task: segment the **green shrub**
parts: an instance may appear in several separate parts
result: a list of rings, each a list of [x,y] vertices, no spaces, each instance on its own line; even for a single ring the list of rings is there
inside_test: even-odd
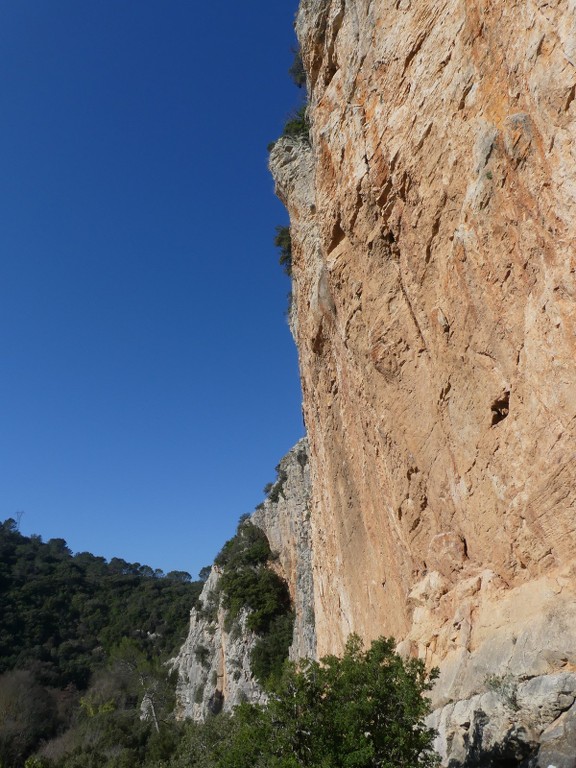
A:
[[[208,666],[208,663],[210,654],[210,650],[206,647],[202,645],[197,645],[194,650],[194,654],[196,661],[204,667]]]
[[[485,677],[485,684],[488,689],[496,693],[511,709],[516,710],[519,708],[517,700],[517,694],[518,682],[516,678],[509,674],[501,676],[490,674]]]
[[[298,88],[302,88],[306,86],[306,73],[304,68],[300,47],[293,49],[293,60],[288,72],[293,82]]]
[[[221,594],[221,605],[226,611],[224,630],[231,634],[239,630],[238,619],[242,611],[247,611],[245,627],[259,635],[254,653],[255,665],[251,670],[262,685],[266,685],[271,676],[278,675],[287,656],[292,637],[293,621],[289,591],[286,582],[268,566],[275,556],[263,531],[247,519],[242,519],[238,526],[236,535],[225,544],[215,561],[222,571],[219,583]],[[272,489],[280,493],[281,484],[285,479],[285,474],[277,466],[278,478]]]
[[[245,568],[235,571],[227,571],[223,573],[221,581],[223,594],[223,606],[228,612],[227,620],[233,621],[243,609],[249,609],[249,614],[246,621],[247,628],[257,633],[266,633],[273,618],[289,609],[290,601],[288,590],[285,582],[273,571],[265,567],[255,568]]]
[[[277,474],[275,481],[269,483],[264,487],[263,491],[267,496],[269,500],[275,503],[279,500],[280,495],[284,495],[284,486],[288,477],[286,471],[279,464],[275,467]]]
[[[288,652],[293,639],[294,615],[292,611],[275,617],[270,623],[268,632],[264,636],[259,637],[251,653],[251,669],[254,676],[264,687],[271,687],[281,676],[284,662],[288,657]]]
[[[266,563],[270,556],[270,547],[266,536],[263,531],[248,520],[242,520],[238,526],[236,535],[225,543],[222,549],[215,559],[215,563],[226,571],[229,571],[250,566],[256,566]]]
[[[287,121],[284,126],[282,136],[303,139],[309,141],[310,137],[310,124],[307,112],[307,105],[306,103],[302,105],[289,116]]]
[[[394,651],[394,640],[381,638],[373,642],[369,650],[364,651],[359,637],[350,636],[343,658],[328,656],[320,662],[305,660],[299,665],[288,665],[267,706],[244,704],[236,708],[225,748],[215,754],[214,765],[220,768],[253,768],[258,765],[279,768],[432,768],[439,763],[432,747],[435,732],[423,723],[431,708],[424,695],[436,674],[427,675],[421,660],[403,661]]]

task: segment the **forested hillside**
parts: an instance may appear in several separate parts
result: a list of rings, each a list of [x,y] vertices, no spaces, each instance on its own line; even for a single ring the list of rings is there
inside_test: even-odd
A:
[[[23,537],[13,519],[7,519],[0,527],[0,763],[3,768],[18,768],[28,754],[53,737],[68,732],[66,750],[75,746],[70,727],[77,729],[83,718],[89,721],[102,714],[115,712],[114,725],[117,729],[122,718],[138,721],[136,709],[146,696],[152,723],[158,716],[154,711],[154,696],[167,709],[171,708],[172,687],[162,663],[178,648],[185,636],[190,608],[199,595],[202,583],[192,581],[189,573],[177,571],[166,574],[149,566],[113,558],[109,561],[87,552],[73,555],[63,538],[43,542],[40,536]],[[50,750],[56,758],[63,749],[53,746]]]
[[[21,536],[13,519],[0,523],[0,768],[254,768],[273,765],[277,768],[372,768],[376,765],[433,767],[436,763],[431,747],[433,732],[422,724],[429,707],[424,694],[431,686],[421,661],[403,662],[394,652],[394,640],[378,640],[365,652],[359,637],[351,636],[343,659],[328,657],[316,662],[286,663],[267,676],[268,706],[243,703],[231,714],[212,715],[205,723],[177,722],[174,717],[174,680],[166,663],[185,636],[190,606],[197,600],[202,584],[183,572],[162,573],[147,566],[114,558],[110,562],[89,553],[72,554],[62,538],[43,542],[39,536]],[[261,565],[270,555],[268,540],[243,519],[237,535],[226,544],[216,559],[225,576],[223,587],[230,612],[241,597],[255,631],[266,618],[277,619],[277,594],[262,577]]]

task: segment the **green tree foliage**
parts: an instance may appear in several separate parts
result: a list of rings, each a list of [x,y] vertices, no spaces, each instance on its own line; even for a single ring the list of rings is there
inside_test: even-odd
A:
[[[281,677],[284,663],[287,657],[289,648],[292,642],[294,626],[294,614],[290,611],[273,617],[268,626],[267,632],[260,637],[255,645],[251,655],[251,669],[254,677],[265,685]]]
[[[429,710],[429,703],[423,694],[430,689],[430,678],[426,675],[422,662],[413,660],[405,662],[395,653],[393,640],[378,639],[366,652],[357,636],[350,636],[343,658],[326,657],[320,663],[307,661],[299,668],[289,666],[267,707],[246,704],[236,709],[235,737],[224,753],[216,756],[215,765],[219,768],[250,768],[268,766],[278,768],[430,768],[438,763],[432,748],[433,731],[424,725],[423,719]]]
[[[304,94],[304,100],[300,107],[295,110],[288,118],[285,124],[282,135],[306,140],[310,141],[310,124],[307,112],[307,101],[306,94]],[[293,49],[293,60],[288,72],[294,84],[299,88],[306,90],[306,75],[301,54],[300,48]],[[275,142],[268,144],[268,152],[273,149]]]
[[[149,659],[135,641],[126,638],[111,652],[108,664],[95,672],[88,690],[80,697],[75,715],[68,724],[68,729],[59,737],[43,745],[36,756],[45,761],[48,768],[78,768],[86,765],[101,768],[140,768],[144,766],[158,766],[175,752],[183,729],[173,719],[175,683],[166,666],[156,658]]]
[[[230,622],[239,616],[242,609],[249,609],[249,614],[246,621],[247,628],[257,633],[263,633],[267,632],[273,619],[280,614],[286,613],[290,608],[290,599],[286,584],[275,572],[265,567],[255,568],[247,567],[237,571],[228,571],[223,574],[221,581],[223,596],[223,606],[227,609]]]
[[[140,768],[144,766],[158,766],[175,752],[183,729],[173,719],[175,681],[170,678],[165,667],[144,657],[136,646],[127,641],[115,650],[108,666],[96,674],[90,687],[80,701],[80,707],[71,727],[61,738],[50,742],[41,749],[40,757],[49,760],[49,768],[79,768],[86,765],[101,768]]]
[[[14,669],[32,669],[39,681],[45,685],[62,688],[71,683],[79,689],[86,688],[90,675],[98,663],[104,663],[108,652],[125,637],[132,637],[157,655],[170,654],[181,644],[187,628],[190,606],[200,593],[201,582],[191,583],[189,574],[179,571],[169,573],[165,578],[148,566],[113,558],[110,562],[86,552],[73,555],[63,539],[52,539],[44,544],[39,536],[26,537],[20,534],[13,520],[9,519],[0,525],[0,673]]]
[[[318,662],[306,661],[299,666],[287,664],[282,678],[265,706],[242,704],[234,710],[233,716],[220,715],[200,724],[189,725],[167,768],[433,768],[439,762],[431,746],[435,733],[424,725],[424,718],[429,711],[429,703],[425,696],[436,674],[427,675],[421,661],[403,661],[394,651],[394,642],[390,639],[379,638],[365,651],[357,636],[350,636],[343,658],[329,656]]]
[[[13,519],[0,524],[0,745],[0,768],[22,768],[42,741],[54,737],[43,748],[42,760],[51,767],[74,768],[74,765],[123,768],[144,765],[145,754],[165,752],[176,727],[171,719],[175,685],[162,661],[178,648],[186,634],[190,608],[201,590],[201,582],[192,583],[189,573],[177,570],[166,575],[145,565],[114,558],[110,562],[86,552],[73,555],[63,539],[52,539],[44,544],[39,536],[21,536]],[[140,719],[142,701],[146,721]]]
[[[293,60],[288,72],[293,82],[298,88],[302,88],[306,86],[306,74],[303,63],[300,46],[293,50]]]
[[[284,126],[282,135],[287,137],[298,138],[308,141],[310,140],[310,123],[306,103],[304,103],[289,116]]]
[[[187,572],[183,571],[171,571],[166,574],[164,578],[169,581],[171,580],[176,582],[185,583],[190,583],[192,580],[191,574]]]
[[[284,273],[291,277],[292,272],[292,259],[290,233],[289,227],[276,226],[277,234],[275,239],[275,243],[280,249],[281,253],[279,262],[284,268]],[[274,482],[267,483],[263,491],[270,501],[275,503],[279,500],[280,495],[284,496],[284,486],[288,477],[285,470],[280,464],[275,467],[276,473],[276,478]]]
[[[255,567],[266,564],[271,556],[271,550],[266,536],[263,531],[248,520],[242,520],[239,525],[235,536],[226,542],[221,550],[215,558],[215,564],[221,567],[224,572],[240,571],[247,567]]]
[[[166,768],[216,768],[218,761],[234,744],[239,724],[237,718],[226,713],[222,713],[214,717],[209,718],[205,723],[186,723],[180,741]]]
[[[343,658],[328,656],[320,662],[305,661],[299,665],[287,664],[266,706],[243,704],[235,709],[233,715],[221,714],[208,719],[205,724],[168,722],[157,731],[128,714],[123,692],[126,682],[100,681],[100,702],[109,702],[111,692],[115,707],[101,705],[83,713],[77,727],[76,748],[49,762],[50,768],[236,768],[432,768],[439,763],[432,749],[433,731],[425,726],[424,718],[429,711],[429,703],[425,696],[435,675],[427,675],[421,661],[404,662],[394,651],[394,642],[390,639],[375,640],[367,651],[356,636],[349,638]],[[132,651],[126,647],[120,651],[120,660],[133,659]]]
[[[36,682],[32,673],[25,671],[11,671],[0,676],[0,765],[4,768],[17,768],[40,740],[53,734],[57,724],[57,716],[53,699],[49,692]]]
[[[203,583],[207,580],[210,575],[211,571],[211,566],[205,566],[200,569],[198,576],[199,580]]]
[[[245,609],[248,613],[245,626],[260,636],[255,645],[252,657],[252,672],[262,685],[269,685],[271,677],[278,676],[292,640],[293,624],[289,591],[283,579],[268,566],[273,557],[265,533],[246,518],[239,523],[236,535],[226,543],[214,561],[222,570],[220,581],[222,596],[222,606],[227,610],[226,628],[231,629],[233,623]]]

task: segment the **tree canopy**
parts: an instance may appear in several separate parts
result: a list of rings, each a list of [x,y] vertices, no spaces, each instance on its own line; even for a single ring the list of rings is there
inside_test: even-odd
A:
[[[120,747],[134,755],[134,766],[142,764],[144,752],[165,737],[166,729],[160,734],[160,719],[173,708],[175,686],[162,662],[179,647],[187,631],[190,608],[200,591],[202,582],[191,583],[191,576],[182,570],[163,575],[162,571],[115,557],[109,562],[86,551],[73,556],[64,539],[52,539],[44,543],[40,536],[23,536],[12,518],[0,525],[0,768],[42,767],[47,762],[27,757],[45,741],[51,745],[45,747],[56,760],[49,765],[70,765],[58,762],[63,754],[81,752],[79,760],[84,768],[91,762],[82,744],[88,744],[98,768],[107,765],[107,755]],[[154,728],[140,721],[140,704],[145,697]]]
[[[40,536],[26,537],[19,532],[13,519],[9,519],[0,526],[0,673],[16,669],[31,669],[41,683],[61,687],[72,684],[81,689],[86,687],[91,673],[99,661],[103,662],[110,650],[125,637],[138,638],[142,645],[154,645],[154,652],[160,655],[175,652],[186,635],[190,606],[201,591],[201,582],[191,582],[190,575],[183,571],[171,572],[166,576],[160,571],[139,563],[129,563],[120,558],[105,559],[86,552],[73,555],[63,539],[52,539],[44,543]]]
[[[425,694],[430,688],[436,673],[427,674],[421,661],[404,661],[395,653],[393,639],[379,638],[365,651],[357,635],[349,638],[343,657],[327,656],[319,662],[307,660],[298,664],[287,664],[281,681],[266,705],[241,704],[232,715],[219,715],[203,724],[190,724],[167,768],[433,768],[439,762],[432,748],[434,732],[423,723],[430,706]]]

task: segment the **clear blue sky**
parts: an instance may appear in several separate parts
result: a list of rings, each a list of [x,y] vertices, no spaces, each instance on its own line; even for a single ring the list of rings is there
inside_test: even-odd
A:
[[[303,433],[296,352],[284,318],[288,281],[279,268],[273,242],[275,225],[288,223],[267,170],[267,144],[280,134],[284,120],[301,96],[289,79],[296,0],[205,3],[181,0],[19,0],[2,4],[0,22],[0,520],[22,511],[21,532],[66,539],[71,549],[197,574],[233,533],[239,516],[254,509],[280,458]]]

